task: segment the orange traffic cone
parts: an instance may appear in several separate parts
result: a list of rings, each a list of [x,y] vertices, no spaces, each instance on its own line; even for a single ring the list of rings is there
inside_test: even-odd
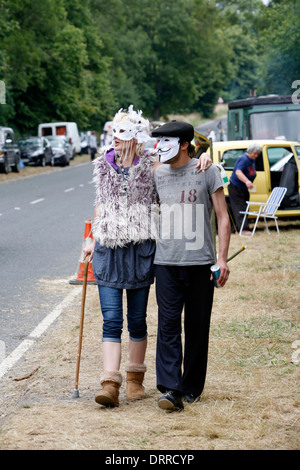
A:
[[[76,278],[69,281],[70,284],[80,285],[83,284],[84,272],[85,262],[83,253],[83,249],[89,244],[93,241],[92,229],[91,224],[91,219],[87,219],[85,222],[85,227],[83,247],[82,246],[81,254],[79,262],[78,273]],[[92,262],[90,262],[88,266],[87,281],[88,284],[96,284],[96,281],[93,272],[92,266]]]

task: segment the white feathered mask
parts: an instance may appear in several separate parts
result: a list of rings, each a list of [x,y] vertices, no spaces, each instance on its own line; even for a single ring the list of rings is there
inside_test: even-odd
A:
[[[134,138],[136,139],[138,144],[144,144],[148,142],[150,138],[150,133],[149,131],[150,125],[148,120],[142,117],[142,110],[137,111],[137,112],[133,110],[133,105],[130,105],[127,112],[121,108],[116,114],[113,120],[113,137],[122,140],[128,141]]]

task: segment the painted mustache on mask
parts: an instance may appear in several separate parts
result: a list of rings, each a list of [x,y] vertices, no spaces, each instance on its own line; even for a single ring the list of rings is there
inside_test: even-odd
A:
[[[159,137],[158,139],[158,143],[156,148],[158,152],[160,162],[164,163],[170,160],[176,156],[178,154],[180,146],[180,139],[177,137]]]

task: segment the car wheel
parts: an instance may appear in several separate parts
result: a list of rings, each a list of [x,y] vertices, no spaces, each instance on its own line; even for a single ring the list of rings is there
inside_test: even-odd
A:
[[[3,169],[5,174],[8,174],[9,170],[9,166],[8,162],[7,157],[4,157],[4,162]]]
[[[20,171],[20,159],[19,155],[16,155],[15,158],[15,163],[13,167],[13,171],[19,173]]]
[[[45,156],[42,156],[40,161],[40,165],[43,167],[47,166],[46,165],[46,161]]]

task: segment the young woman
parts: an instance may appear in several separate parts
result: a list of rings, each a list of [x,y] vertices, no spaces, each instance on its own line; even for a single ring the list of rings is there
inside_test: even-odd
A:
[[[113,122],[113,147],[101,147],[100,155],[94,162],[94,180],[96,188],[96,196],[93,229],[94,242],[83,251],[93,262],[93,270],[99,289],[100,303],[103,316],[103,369],[100,379],[102,388],[95,398],[96,402],[105,406],[119,406],[119,391],[122,381],[120,370],[121,358],[121,340],[123,324],[123,308],[122,301],[124,288],[127,296],[127,323],[129,334],[129,358],[126,368],[127,375],[126,394],[128,400],[142,399],[145,395],[143,383],[146,366],[144,362],[147,344],[146,310],[150,286],[154,281],[154,269],[153,264],[156,245],[158,213],[156,203],[156,194],[153,177],[153,167],[157,158],[155,150],[144,150],[144,144],[149,140],[149,122],[143,118],[141,111],[135,112],[131,104],[127,112],[121,109],[115,116]],[[204,154],[197,166],[199,170],[211,160]]]

